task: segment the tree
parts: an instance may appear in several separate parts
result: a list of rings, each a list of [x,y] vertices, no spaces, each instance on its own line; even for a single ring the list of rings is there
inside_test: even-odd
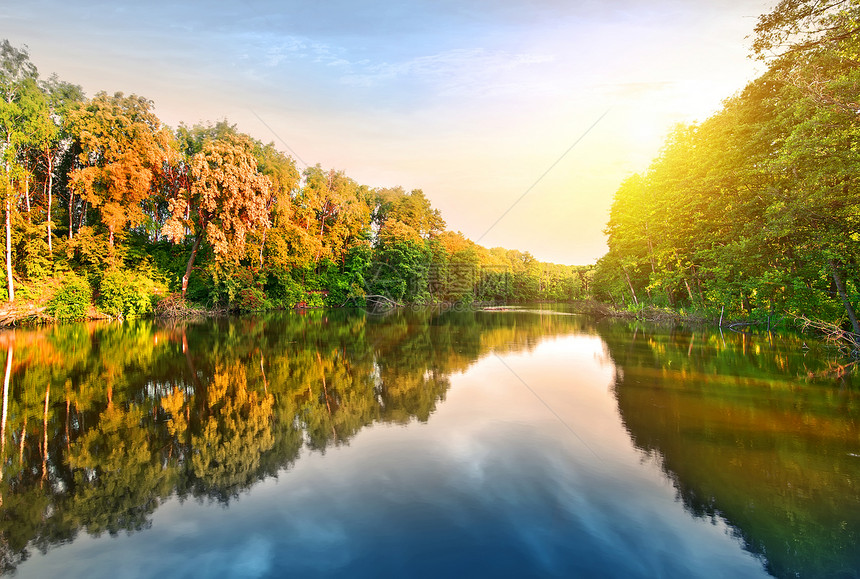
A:
[[[12,255],[12,232],[11,215],[15,205],[16,192],[13,181],[24,170],[19,162],[18,149],[29,140],[28,126],[34,114],[34,109],[39,109],[39,92],[37,84],[38,74],[35,66],[30,61],[26,47],[19,49],[12,46],[7,39],[0,43],[0,132],[4,177],[2,181],[5,215],[6,249],[6,271],[9,302],[14,301],[14,289]]]
[[[814,2],[807,0],[783,0],[773,10],[759,19],[752,51],[761,60],[773,55],[768,75],[783,85],[779,91],[780,109],[779,122],[786,128],[778,153],[768,162],[774,173],[784,176],[779,180],[783,194],[778,201],[782,209],[776,222],[795,248],[801,249],[809,261],[818,264],[819,273],[825,280],[829,278],[855,333],[860,333],[860,327],[846,280],[859,281],[855,257],[859,248],[856,241],[860,232],[860,204],[856,201],[860,182],[856,170],[859,159],[860,125],[856,114],[860,106],[860,33],[860,2],[853,0]]]
[[[383,228],[386,223],[397,221],[409,226],[424,238],[429,236],[436,235],[445,229],[445,223],[438,209],[433,209],[429,201],[420,189],[413,190],[408,194],[400,187],[386,189],[379,189],[375,191],[376,200],[374,218],[379,228]]]
[[[218,264],[238,263],[244,254],[247,233],[270,224],[267,210],[271,193],[271,180],[257,171],[257,162],[253,154],[253,144],[246,136],[227,135],[217,140],[207,140],[200,151],[190,159],[190,187],[180,189],[169,200],[170,215],[161,232],[176,244],[184,239],[188,229],[193,239],[191,252],[182,281],[182,294],[184,298],[194,262],[201,243],[205,239],[211,245]]]
[[[395,301],[406,300],[422,300],[429,298],[428,289],[428,280],[430,252],[425,242],[413,228],[399,221],[393,221],[380,231],[375,248],[378,261],[371,274],[369,294],[382,295]]]
[[[127,97],[120,93],[112,95],[101,92],[90,101],[81,104],[70,111],[67,120],[69,129],[80,144],[79,166],[69,174],[72,185],[93,207],[99,208],[102,223],[108,229],[108,245],[113,248],[116,233],[139,224],[145,218],[141,203],[151,195],[153,175],[162,168],[173,150],[172,135],[161,123],[152,111],[153,103],[145,98],[133,95]]]
[[[40,141],[40,146],[45,165],[46,223],[47,236],[49,253],[53,252],[52,212],[53,202],[54,173],[58,158],[69,146],[68,134],[63,131],[63,119],[69,108],[84,100],[83,90],[80,86],[65,82],[53,75],[42,84],[42,89],[46,95],[48,107],[48,117],[43,122],[43,130]]]
[[[301,192],[302,206],[296,213],[303,215],[307,230],[313,223],[319,244],[315,261],[324,258],[339,261],[350,241],[366,230],[370,217],[370,210],[367,199],[367,190],[348,177],[343,172],[331,170],[326,172],[317,164],[305,170],[305,184]]]
[[[265,145],[255,142],[254,155],[258,164],[258,171],[270,179],[272,186],[271,194],[268,205],[271,226],[275,226],[280,221],[289,221],[292,213],[291,206],[292,195],[298,187],[300,176],[293,159],[274,148],[273,142]],[[270,229],[267,225],[260,241],[259,256],[260,266],[262,269],[267,234]]]
[[[829,44],[839,43],[852,39],[856,40],[856,36],[860,30],[858,19],[860,15],[860,3],[856,0],[782,0],[768,13],[761,15],[755,28],[755,35],[752,47],[753,55],[760,60],[799,54],[815,50]]]

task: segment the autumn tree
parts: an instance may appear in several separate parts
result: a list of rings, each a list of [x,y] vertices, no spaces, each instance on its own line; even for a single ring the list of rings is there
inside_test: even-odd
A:
[[[275,148],[274,143],[264,144],[255,141],[254,150],[254,155],[257,161],[258,171],[270,179],[272,186],[267,208],[270,216],[270,224],[264,228],[263,234],[259,242],[259,248],[258,257],[261,269],[264,264],[264,251],[270,226],[275,227],[281,222],[289,221],[292,216],[292,196],[298,189],[300,176],[293,159]]]
[[[80,144],[79,167],[74,169],[69,176],[73,187],[91,205],[99,210],[102,223],[108,230],[108,244],[113,248],[116,233],[137,225],[145,218],[142,203],[152,192],[153,173],[160,170],[171,154],[172,146],[172,133],[162,125],[152,110],[153,102],[135,95],[125,96],[121,92],[112,95],[102,92],[89,101],[81,104],[70,111],[67,118],[68,128]]]
[[[306,230],[314,229],[313,233],[320,240],[315,261],[323,257],[334,260],[339,259],[351,239],[358,235],[367,228],[370,217],[367,188],[359,186],[354,180],[346,176],[343,172],[333,170],[325,171],[317,165],[304,170],[305,183],[300,193],[301,199],[296,212],[305,223]]]
[[[200,151],[191,157],[189,187],[180,189],[169,201],[170,217],[162,228],[163,235],[175,243],[185,240],[187,230],[192,238],[191,252],[182,281],[182,295],[185,295],[193,265],[201,243],[205,239],[211,246],[218,264],[237,263],[244,255],[247,234],[270,224],[267,210],[271,193],[271,180],[259,173],[251,140],[244,136],[228,135],[217,140],[207,140]]]

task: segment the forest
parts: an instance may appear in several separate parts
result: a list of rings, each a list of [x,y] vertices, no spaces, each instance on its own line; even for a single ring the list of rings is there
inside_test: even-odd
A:
[[[675,128],[647,170],[626,179],[616,192],[607,228],[609,252],[597,263],[591,288],[596,298],[631,309],[657,305],[754,320],[809,318],[842,324],[856,334],[860,333],[856,310],[860,288],[860,200],[858,188],[860,153],[860,38],[858,34],[860,3],[853,1],[815,2],[800,0],[782,0],[773,11],[760,17],[752,39],[751,56],[766,64],[767,71],[725,102],[720,110],[703,122]]]
[[[5,247],[5,299],[49,319],[77,319],[102,315],[118,318],[146,315],[165,299],[237,311],[252,311],[294,307],[363,306],[367,296],[381,296],[396,303],[426,304],[578,299],[587,293],[591,268],[542,263],[526,252],[479,246],[460,233],[446,230],[445,221],[421,190],[406,191],[400,187],[375,188],[359,184],[342,172],[317,165],[300,169],[292,157],[239,131],[237,127],[225,121],[169,129],[154,113],[154,103],[137,95],[99,93],[88,99],[79,86],[52,77],[42,79],[25,46],[16,48],[7,40],[0,45],[0,139]]]

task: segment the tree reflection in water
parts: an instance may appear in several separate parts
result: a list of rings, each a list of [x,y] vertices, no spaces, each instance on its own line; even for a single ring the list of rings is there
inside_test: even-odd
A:
[[[585,333],[602,337],[616,369],[614,393],[624,426],[638,449],[657,458],[693,516],[725,519],[750,551],[765,559],[768,571],[778,576],[851,576],[860,565],[856,547],[860,525],[858,391],[850,379],[808,378],[827,369],[827,357],[806,352],[796,338],[663,329],[620,323],[593,323],[581,317],[514,312],[397,311],[383,317],[341,310],[164,324],[148,321],[67,325],[0,333],[7,368],[2,411],[2,479],[0,483],[0,563],[4,572],[14,570],[30,553],[74,540],[81,531],[93,535],[146,529],[159,506],[172,497],[227,504],[259,482],[290,468],[304,450],[321,453],[348,442],[366,426],[377,422],[400,424],[428,420],[450,387],[450,374],[466,370],[482,356],[531,350],[547,337]]]
[[[341,310],[332,312],[286,313],[212,321],[163,323],[144,320],[121,323],[91,323],[8,331],[0,336],[8,367],[3,403],[0,527],[0,569],[9,572],[27,559],[32,549],[43,550],[72,540],[82,531],[97,536],[147,528],[157,507],[172,496],[227,503],[254,484],[291,466],[303,447],[323,453],[331,445],[345,444],[362,428],[375,422],[405,423],[428,420],[449,387],[448,376],[490,352],[530,349],[544,336],[581,331],[581,318],[510,313],[410,311],[379,317]]]
[[[656,331],[652,328],[615,326],[600,330],[616,367],[615,393],[623,421],[635,445],[644,452],[658,457],[687,509],[697,517],[722,517],[731,525],[749,550],[763,558],[769,573],[779,577],[857,577],[860,570],[860,461],[857,455],[860,436],[860,394],[849,378],[807,378],[821,373],[827,357],[807,353],[800,338],[773,340],[771,336],[728,333],[724,336],[708,331]]]

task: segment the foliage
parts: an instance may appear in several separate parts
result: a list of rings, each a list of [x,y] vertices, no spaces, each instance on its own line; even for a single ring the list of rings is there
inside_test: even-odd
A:
[[[859,148],[860,127],[856,113],[860,99],[860,72],[856,65],[858,3],[785,0],[758,21],[755,55],[769,62],[769,70],[728,101],[719,112],[698,125],[678,127],[646,172],[626,180],[616,192],[607,229],[609,252],[597,265],[593,286],[595,296],[620,306],[646,304],[691,308],[706,313],[765,320],[784,315],[840,322],[860,334],[856,311],[860,298],[860,270],[856,256],[860,253]]]
[[[253,288],[244,288],[240,290],[236,299],[236,309],[241,312],[260,311],[270,309],[265,293],[260,289],[255,287]]]
[[[101,280],[99,288],[98,306],[104,312],[115,317],[125,318],[145,315],[152,312],[158,289],[153,281],[139,272],[116,269],[105,272]]]
[[[52,262],[48,249],[45,229],[38,224],[34,224],[22,219],[19,225],[20,234],[19,241],[15,247],[22,271],[28,279],[35,280],[44,279],[52,274]]]
[[[162,284],[195,302],[242,311],[307,306],[364,305],[367,295],[383,295],[401,302],[428,303],[581,299],[588,293],[588,282],[581,269],[540,263],[527,253],[481,247],[457,232],[446,231],[443,217],[419,188],[408,192],[399,187],[371,189],[339,171],[316,165],[299,172],[292,158],[244,134],[228,121],[167,129],[154,113],[154,104],[142,96],[100,92],[88,100],[78,87],[52,77],[42,82],[26,51],[4,42],[1,88],[7,98],[0,109],[5,198],[11,219],[7,285],[11,299],[15,275],[27,283],[51,276],[58,268],[74,270],[97,286],[98,307],[115,316],[140,315],[150,310],[151,297]]]
[[[99,212],[102,224],[107,228],[109,245],[113,247],[115,234],[127,227],[133,227],[141,223],[144,217],[142,202],[150,195],[154,172],[161,169],[171,154],[173,135],[161,123],[152,111],[153,103],[144,98],[133,95],[127,97],[120,93],[112,95],[102,92],[89,101],[83,102],[68,112],[68,131],[76,136],[79,149],[78,160],[79,166],[69,174],[74,190]]]
[[[178,189],[168,200],[169,217],[163,226],[162,235],[175,243],[183,241],[189,231],[194,241],[182,283],[182,293],[186,292],[191,271],[199,245],[204,238],[212,248],[216,278],[223,268],[237,265],[245,253],[246,235],[270,224],[267,208],[269,204],[271,180],[257,171],[257,164],[252,152],[252,142],[243,136],[229,133],[217,140],[205,140],[200,151],[194,154],[188,162],[190,167],[190,186]]]
[[[91,303],[92,291],[88,281],[84,278],[70,273],[63,280],[60,286],[48,302],[46,312],[58,320],[78,320],[86,318]]]

